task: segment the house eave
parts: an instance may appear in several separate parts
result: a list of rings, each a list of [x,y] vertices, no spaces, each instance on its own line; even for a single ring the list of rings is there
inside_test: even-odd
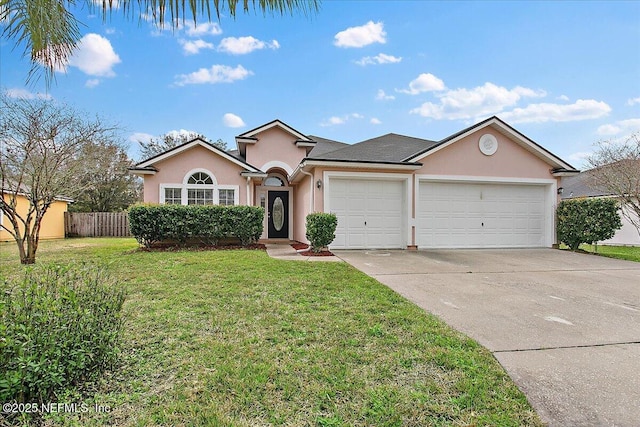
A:
[[[371,168],[385,170],[400,170],[411,171],[421,169],[423,163],[392,162],[366,161],[337,160],[333,159],[309,159],[305,158],[292,173],[288,179],[292,182],[298,181],[301,175],[300,171],[303,170],[307,172],[311,168],[320,166],[325,167],[334,167],[354,169],[369,169]]]
[[[580,173],[580,171],[578,170],[558,169],[553,169],[552,171],[551,169],[551,174],[555,177],[575,176],[576,175]]]
[[[256,172],[244,171],[239,174],[244,177],[260,178],[264,178],[268,177],[268,174],[263,172]]]
[[[129,168],[128,170],[133,174],[138,175],[136,176],[154,175],[157,173],[157,169],[153,168]]]

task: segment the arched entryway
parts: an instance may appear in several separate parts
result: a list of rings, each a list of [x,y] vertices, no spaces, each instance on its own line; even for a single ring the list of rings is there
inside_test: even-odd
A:
[[[290,239],[292,235],[293,225],[293,211],[292,188],[289,184],[286,171],[279,168],[273,168],[267,171],[268,175],[257,188],[257,197],[259,205],[265,209],[265,224],[263,237],[270,239]]]

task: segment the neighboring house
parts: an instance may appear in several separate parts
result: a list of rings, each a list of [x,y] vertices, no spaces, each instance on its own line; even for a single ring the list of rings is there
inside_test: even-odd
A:
[[[589,169],[577,175],[569,177],[564,177],[561,182],[562,192],[562,200],[590,197],[615,197],[612,193],[595,185]],[[636,227],[622,214],[621,219],[623,225],[621,229],[617,231],[613,238],[599,242],[599,244],[608,245],[619,245],[640,246],[640,235]],[[634,215],[629,209],[622,206],[626,214]]]
[[[67,212],[68,204],[72,200],[62,197],[54,201],[45,214],[42,221],[39,235],[40,239],[56,239],[65,237],[64,220],[64,213]],[[13,192],[3,192],[4,201],[10,201],[12,197],[17,197],[17,212],[24,218],[27,214],[29,206],[29,200],[23,195],[19,193],[14,196]],[[12,235],[0,226],[0,241],[14,241]],[[10,222],[0,210],[0,224],[12,230],[14,228]],[[21,227],[21,232],[24,230]]]
[[[277,119],[235,137],[239,150],[225,152],[198,138],[137,164],[131,171],[144,178],[144,202],[157,203],[206,204],[242,204],[262,206],[266,209],[263,239],[291,239],[305,242],[305,216],[311,212],[334,212],[338,218],[338,225],[332,249],[393,248],[479,248],[506,247],[551,247],[555,242],[555,208],[558,202],[558,182],[561,176],[579,173],[573,167],[496,117],[492,117],[439,141],[434,141],[394,134],[389,134],[350,145],[304,134]]]

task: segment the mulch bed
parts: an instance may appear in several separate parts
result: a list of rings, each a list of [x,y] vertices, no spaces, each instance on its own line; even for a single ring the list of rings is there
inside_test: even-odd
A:
[[[301,255],[304,256],[333,256],[332,252],[328,251],[322,251],[317,253],[310,250],[309,249],[309,245],[303,243],[297,242],[295,242],[290,245]]]
[[[254,244],[243,246],[238,244],[218,245],[203,245],[192,244],[188,245],[166,244],[155,244],[150,248],[141,247],[137,249],[137,251],[152,252],[169,252],[182,250],[199,251],[235,250],[237,249],[252,250],[266,250],[266,246],[263,244]]]

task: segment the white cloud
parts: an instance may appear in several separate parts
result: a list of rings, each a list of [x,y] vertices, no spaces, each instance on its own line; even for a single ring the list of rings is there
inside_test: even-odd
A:
[[[105,30],[105,34],[110,35],[111,35],[116,33],[116,29],[114,28],[106,28]]]
[[[640,104],[640,97],[635,97],[637,98],[632,98],[627,101],[627,105],[632,106],[636,104]]]
[[[53,98],[50,94],[40,93],[41,92],[33,93],[26,89],[20,88],[10,88],[6,90],[7,96],[11,98],[18,98],[30,100],[33,99],[42,99],[49,100]]]
[[[597,132],[599,135],[606,136],[611,136],[620,134],[624,132],[632,132],[640,130],[640,118],[636,118],[634,119],[629,119],[615,122],[614,124],[608,124],[598,127]]]
[[[83,72],[88,75],[94,76],[111,77],[116,76],[112,68],[117,64],[121,62],[120,58],[113,49],[109,40],[95,33],[89,33],[80,40],[77,48],[69,60],[69,65],[79,68]]]
[[[575,152],[577,153],[569,154],[568,159],[572,162],[577,163],[579,164],[583,162],[593,154],[592,152]]]
[[[390,55],[385,54],[381,53],[373,57],[369,56],[364,57],[354,63],[363,66],[377,64],[398,63],[402,61],[402,57],[397,57]]]
[[[371,124],[378,125],[382,123],[379,119],[375,118],[371,118],[370,121]]]
[[[352,113],[342,116],[333,116],[326,120],[320,123],[320,126],[325,127],[344,124],[351,119],[362,119],[365,117],[358,113]]]
[[[376,100],[394,100],[395,98],[396,97],[392,95],[388,95],[381,89],[379,89],[376,95]]]
[[[181,137],[186,137],[190,139],[197,135],[201,134],[197,131],[182,129],[179,130],[171,130],[167,132],[166,131],[166,135],[169,135],[177,139]]]
[[[193,22],[187,22],[186,27],[186,34],[193,37],[198,37],[206,35],[218,35],[222,34],[222,30],[218,23],[214,23],[206,22],[195,25]]]
[[[209,68],[202,68],[197,71],[187,74],[177,75],[175,83],[178,86],[183,86],[189,84],[205,84],[230,83],[239,80],[245,79],[251,75],[254,75],[252,71],[246,70],[241,64],[234,68],[224,65],[214,65]]]
[[[232,113],[226,113],[223,117],[223,122],[226,127],[237,128],[246,126],[244,121],[238,116]]]
[[[481,86],[471,89],[464,88],[447,91],[438,95],[439,103],[426,102],[420,107],[413,109],[411,113],[435,119],[469,119],[483,117],[501,112],[506,108],[514,106],[524,97],[542,97],[546,95],[545,91],[531,89],[518,86],[510,90],[506,88],[488,82]]]
[[[247,36],[245,37],[228,37],[221,40],[217,50],[235,55],[240,55],[247,54],[255,50],[265,49],[263,48],[277,49],[280,47],[279,43],[275,40],[268,42],[261,41],[251,36]]]
[[[148,143],[152,138],[155,138],[155,136],[147,133],[139,132],[135,132],[130,135],[128,139],[129,142],[137,143],[138,142]]]
[[[568,96],[564,95],[561,95],[557,97],[558,100],[567,101],[569,101],[570,100]]]
[[[358,48],[375,43],[386,43],[386,33],[384,30],[384,24],[380,22],[375,23],[370,21],[364,25],[355,27],[350,27],[338,33],[334,36],[334,45],[338,47],[353,47]]]
[[[445,85],[443,81],[432,74],[428,73],[422,73],[415,79],[409,83],[409,89],[405,89],[397,90],[399,92],[415,95],[423,92],[434,91],[441,91],[445,89]]]
[[[90,79],[85,82],[85,87],[89,88],[93,88],[100,84],[101,81],[98,79]]]
[[[599,118],[608,115],[611,110],[610,106],[604,102],[593,100],[584,100],[580,99],[572,104],[558,104],[548,103],[530,104],[523,108],[517,108],[511,111],[500,113],[501,118],[512,123],[534,123],[575,121],[593,119]]]
[[[200,39],[196,40],[186,40],[180,39],[179,42],[182,45],[184,53],[187,55],[192,55],[197,54],[203,49],[211,49],[215,48],[213,44]]]

